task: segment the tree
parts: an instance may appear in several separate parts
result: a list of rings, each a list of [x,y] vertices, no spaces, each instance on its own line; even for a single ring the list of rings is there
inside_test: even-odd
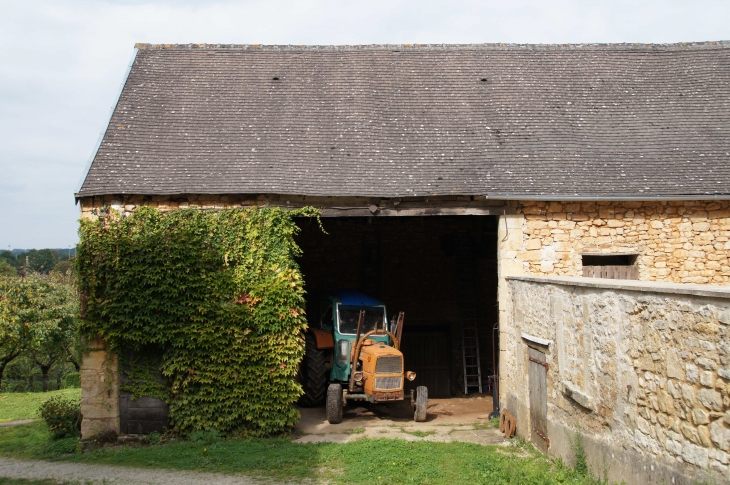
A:
[[[29,351],[44,374],[44,391],[47,386],[47,375],[51,365],[60,358],[66,358],[70,345],[68,341],[74,337],[78,305],[75,291],[71,286],[59,283],[50,278],[42,278],[36,275],[32,275],[25,278],[0,277],[0,385],[6,366],[24,351]],[[60,356],[50,356],[56,351]]]
[[[0,258],[0,277],[4,277],[17,276],[18,274],[17,269],[11,265],[6,261]]]
[[[42,388],[43,392],[48,391],[49,372],[52,366],[57,363],[71,358],[72,344],[77,329],[75,323],[74,318],[63,318],[54,326],[50,328],[37,340],[33,342],[29,350],[29,353],[34,363],[40,368],[42,375]]]
[[[57,251],[50,249],[40,249],[42,250],[32,249],[24,253],[19,254],[16,259],[23,265],[25,265],[27,259],[29,269],[39,273],[48,273],[61,258]]]
[[[17,268],[20,264],[20,263],[12,252],[7,250],[0,250],[0,262],[4,261],[12,267]]]

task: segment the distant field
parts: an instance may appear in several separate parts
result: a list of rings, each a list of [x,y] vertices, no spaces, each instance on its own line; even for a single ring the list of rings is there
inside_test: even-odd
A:
[[[4,393],[0,394],[0,423],[11,421],[38,418],[36,412],[40,404],[54,396],[61,395],[69,398],[80,399],[81,395],[81,389],[76,388],[74,389],[64,389],[56,391],[51,391],[43,393]]]

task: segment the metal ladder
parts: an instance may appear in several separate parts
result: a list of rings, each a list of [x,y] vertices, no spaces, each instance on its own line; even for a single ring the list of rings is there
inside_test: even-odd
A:
[[[462,234],[456,257],[456,265],[459,294],[462,346],[462,353],[464,388],[464,394],[469,394],[470,389],[478,389],[479,393],[483,393],[478,329],[477,300],[478,296],[476,291],[477,277],[477,270],[474,259],[474,253],[471,243]]]

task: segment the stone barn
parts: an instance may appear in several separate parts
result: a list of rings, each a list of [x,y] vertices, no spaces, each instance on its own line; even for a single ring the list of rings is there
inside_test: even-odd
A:
[[[592,469],[629,483],[688,483],[714,476],[727,481],[730,469],[730,45],[723,42],[662,45],[394,45],[360,46],[138,45],[123,88],[76,197],[83,217],[106,205],[128,213],[143,205],[161,209],[266,206],[321,208],[326,235],[307,219],[300,220],[301,266],[307,286],[309,315],[318,296],[342,287],[363,291],[406,313],[406,361],[436,398],[495,391],[495,409],[508,409],[517,417],[517,433],[545,452],[571,459],[570,441],[581,433]],[[110,361],[103,342],[94,342],[82,368],[84,436],[107,430],[127,432],[137,426],[135,405],[119,391],[118,370],[112,386],[100,382]],[[478,336],[476,349],[463,344],[470,331]]]

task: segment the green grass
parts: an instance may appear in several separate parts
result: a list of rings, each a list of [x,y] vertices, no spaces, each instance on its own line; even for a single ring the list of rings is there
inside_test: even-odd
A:
[[[494,429],[499,429],[499,424],[500,418],[493,418],[491,419],[475,423],[473,425],[475,430]]]
[[[11,421],[38,418],[36,412],[41,403],[56,395],[61,395],[69,398],[80,399],[81,393],[80,389],[77,388],[73,389],[65,389],[43,393],[4,393],[0,394],[0,423]]]
[[[425,431],[419,430],[414,430],[410,431],[403,428],[400,428],[402,432],[418,437],[424,437],[435,434],[436,432],[432,430]]]
[[[50,436],[44,423],[37,421],[28,424],[3,428],[0,428],[0,455],[17,457],[18,458],[39,458],[44,448],[50,441]]]
[[[39,458],[88,463],[98,463],[146,468],[162,468],[242,474],[292,480],[310,479],[347,484],[458,484],[521,484],[552,485],[562,484],[583,485],[595,483],[576,474],[558,462],[548,460],[528,445],[522,444],[510,447],[487,447],[470,443],[440,443],[386,439],[362,439],[344,444],[329,443],[307,444],[292,443],[288,438],[206,441],[173,441],[159,446],[107,448],[88,453],[54,456],[48,445],[48,434],[42,423],[36,422],[16,427],[0,429],[0,455],[27,458]]]

